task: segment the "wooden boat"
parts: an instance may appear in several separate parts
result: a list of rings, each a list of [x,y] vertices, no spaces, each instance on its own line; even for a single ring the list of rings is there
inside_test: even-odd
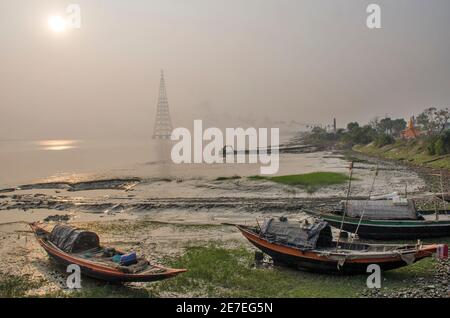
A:
[[[435,215],[427,214],[416,220],[407,220],[361,219],[358,217],[353,217],[345,216],[342,227],[344,231],[354,233],[357,231],[358,236],[365,239],[382,240],[409,239],[415,240],[424,238],[443,237],[450,236],[450,215],[440,215],[437,221]],[[310,214],[319,217],[334,227],[341,228],[342,215],[333,212],[323,213],[307,210],[304,211]]]
[[[60,265],[67,266],[71,264],[75,264],[79,266],[82,274],[97,279],[110,282],[146,282],[162,280],[175,276],[186,271],[186,269],[173,269],[151,264],[146,260],[142,258],[137,258],[136,263],[131,265],[123,266],[113,261],[111,255],[111,251],[115,255],[124,255],[124,253],[113,249],[100,246],[98,237],[95,233],[86,231],[78,231],[76,237],[73,233],[71,237],[64,238],[66,247],[71,244],[77,248],[68,253],[60,247],[53,243],[51,239],[56,227],[51,233],[44,229],[37,223],[32,223],[30,226],[38,242],[48,254],[52,258]],[[67,225],[62,227],[70,228]]]
[[[379,265],[382,270],[389,270],[399,268],[411,264],[424,258],[432,256],[436,251],[439,245],[409,245],[375,244],[356,243],[340,242],[338,246],[336,241],[332,241],[331,230],[329,225],[324,222],[326,225],[321,231],[315,245],[308,248],[302,248],[295,244],[292,244],[287,241],[281,242],[265,232],[265,225],[261,228],[242,225],[235,225],[248,240],[256,247],[271,257],[275,264],[282,264],[295,267],[301,270],[305,270],[333,274],[359,274],[366,273],[368,265],[373,264]],[[308,232],[305,237],[310,237]],[[289,230],[283,232],[288,234]]]
[[[341,222],[343,231],[357,233],[361,238],[382,240],[401,239],[415,239],[450,236],[450,216],[447,211],[437,211],[438,219],[436,219],[436,211],[429,211],[417,210],[413,199],[399,199],[395,200],[356,200],[342,201],[339,207],[333,210],[323,213],[305,210],[308,213],[320,217],[331,225],[337,228],[341,228]],[[344,221],[342,216],[345,210],[345,216]]]

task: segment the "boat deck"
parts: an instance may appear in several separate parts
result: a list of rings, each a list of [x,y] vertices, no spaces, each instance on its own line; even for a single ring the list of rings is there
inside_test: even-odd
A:
[[[124,266],[117,263],[113,261],[111,256],[107,256],[104,254],[105,248],[101,246],[95,248],[82,251],[75,253],[70,254],[78,258],[84,259],[102,266],[106,266],[111,268],[115,268],[125,273],[131,273],[135,274],[148,273],[152,272],[154,274],[166,272],[165,268],[154,266],[145,259],[141,257],[138,257],[137,262],[134,264]],[[46,240],[48,244],[54,246],[52,247],[58,248],[53,243],[48,240]],[[124,253],[115,251],[115,255],[116,254],[122,255]]]

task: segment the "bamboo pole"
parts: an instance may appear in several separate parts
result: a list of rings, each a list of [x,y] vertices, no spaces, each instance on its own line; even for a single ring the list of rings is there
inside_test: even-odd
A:
[[[378,162],[377,164],[374,177],[372,182],[368,198],[365,203],[364,207],[359,220],[355,233],[356,236],[358,232],[358,231],[362,221],[367,205],[370,200],[371,195],[373,191],[377,175],[378,177],[378,172],[379,167]]]
[[[443,210],[446,211],[446,202],[444,197],[444,193],[443,178],[443,173],[441,168],[440,173],[440,177],[441,193],[443,205]]]
[[[339,233],[336,244],[336,250],[338,249],[340,238],[342,231],[345,218],[346,210],[347,212],[349,198],[350,194],[352,177],[353,171],[353,161],[351,161],[349,167],[349,179],[347,192],[345,205],[342,217],[341,225],[340,228]]]

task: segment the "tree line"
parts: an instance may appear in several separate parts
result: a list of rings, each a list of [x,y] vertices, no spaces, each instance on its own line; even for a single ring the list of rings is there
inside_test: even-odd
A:
[[[367,145],[372,143],[377,147],[382,147],[393,143],[403,138],[403,133],[407,127],[407,122],[402,118],[393,119],[389,117],[372,119],[368,124],[362,125],[357,122],[351,122],[347,124],[346,128],[337,129],[337,132],[331,132],[321,127],[315,126],[305,137],[307,143],[335,146],[342,148],[350,148],[356,145]],[[449,130],[450,110],[447,108],[428,107],[416,117],[415,126],[419,133],[415,139],[423,143],[428,154],[433,155],[441,155],[450,154],[450,128]]]

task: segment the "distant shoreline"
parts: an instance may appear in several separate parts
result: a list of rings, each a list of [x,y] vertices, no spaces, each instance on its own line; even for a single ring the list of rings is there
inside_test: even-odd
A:
[[[393,144],[384,146],[379,148],[371,144],[365,146],[357,145],[352,148],[354,152],[377,158],[394,161],[409,167],[419,169],[433,173],[438,173],[442,170],[446,175],[450,175],[450,155],[441,155],[443,156],[425,154],[417,144],[412,141],[404,141],[400,140]]]

